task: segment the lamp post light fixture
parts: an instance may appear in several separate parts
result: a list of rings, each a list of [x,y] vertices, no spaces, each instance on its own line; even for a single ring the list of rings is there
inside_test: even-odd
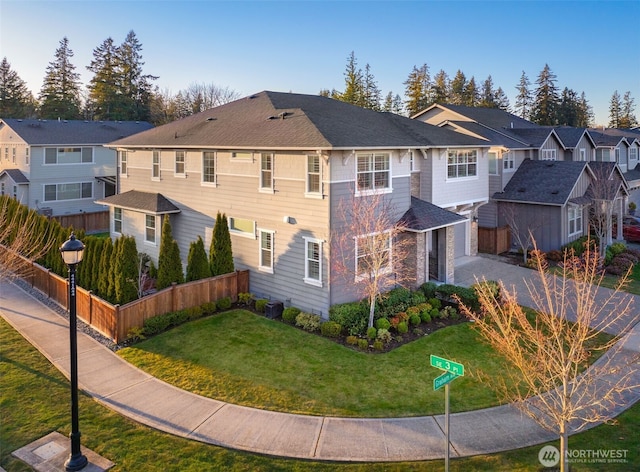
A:
[[[71,442],[71,451],[70,456],[64,464],[66,471],[78,471],[84,468],[88,462],[88,458],[81,453],[78,406],[77,327],[76,302],[76,265],[82,261],[85,247],[81,241],[77,240],[74,233],[72,232],[69,239],[62,244],[59,249],[65,263],[68,267],[69,275],[69,315],[70,337],[70,370],[71,392],[71,407],[72,427],[70,436]]]

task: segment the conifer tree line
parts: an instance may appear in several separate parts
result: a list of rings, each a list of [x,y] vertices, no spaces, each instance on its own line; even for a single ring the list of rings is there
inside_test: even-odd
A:
[[[138,252],[134,236],[122,235],[114,241],[110,238],[84,234],[84,230],[64,227],[56,220],[48,218],[7,196],[1,196],[7,202],[7,211],[0,223],[0,229],[4,229],[4,225],[12,221],[25,221],[28,217],[37,219],[38,233],[42,235],[42,241],[51,241],[48,251],[36,262],[62,277],[68,276],[68,269],[60,255],[59,248],[69,237],[72,231],[85,245],[84,259],[77,267],[77,284],[86,290],[90,290],[97,296],[114,304],[124,304],[144,296],[142,284],[149,278],[156,279],[156,286],[158,290],[169,286],[173,283],[181,284],[185,281],[178,245],[172,235],[172,229],[168,215],[164,216],[158,266],[157,270],[147,254]],[[226,216],[218,213],[211,246],[212,257],[208,257],[201,237],[191,244],[186,270],[188,282],[235,271],[232,255],[231,241]],[[0,244],[10,245],[11,241],[0,241]],[[20,214],[19,220],[13,219],[16,213]]]
[[[66,37],[61,40],[52,60],[46,68],[43,84],[36,99],[5,56],[0,64],[0,118],[76,119],[95,120],[139,120],[161,125],[240,98],[239,93],[228,87],[221,87],[214,84],[193,82],[175,94],[154,84],[159,77],[143,72],[142,44],[131,30],[120,45],[109,37],[93,50],[93,58],[87,68],[93,75],[85,88],[80,82],[80,76],[73,62],[73,51]],[[435,103],[503,109],[540,125],[588,127],[594,125],[594,114],[583,90],[579,93],[568,87],[561,88],[557,84],[557,78],[547,63],[533,83],[523,70],[518,83],[505,88],[495,85],[491,75],[480,81],[459,69],[451,75],[442,69],[434,73],[426,63],[413,67],[404,83],[403,95],[390,91],[385,95],[378,86],[370,64],[361,69],[353,50],[348,56],[344,74],[345,84],[343,91],[323,89],[319,94],[370,109],[411,116]],[[629,128],[639,124],[635,114],[635,102],[629,90],[621,95],[616,90],[612,96],[609,109],[609,127]],[[513,106],[508,98],[507,89],[515,92]]]

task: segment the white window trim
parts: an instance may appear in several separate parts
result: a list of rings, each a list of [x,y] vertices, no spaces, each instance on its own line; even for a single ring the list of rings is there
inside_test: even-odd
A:
[[[94,200],[94,187],[93,182],[58,182],[56,183],[51,183],[43,184],[43,202],[68,202],[84,200]],[[72,184],[80,184],[80,198],[62,199],[58,198],[59,191],[58,188],[59,185],[68,185]],[[56,186],[56,199],[50,200],[45,199],[46,195],[46,186]],[[91,185],[91,196],[87,197],[82,197],[82,188],[83,184],[87,184]]]
[[[355,251],[354,256],[355,272],[355,282],[358,282],[367,278],[371,276],[371,274],[359,274],[358,269],[358,239],[379,235],[377,234],[389,233],[388,242],[389,240],[389,263],[386,269],[381,271],[379,275],[384,275],[389,274],[393,272],[393,241],[391,235],[391,230],[381,232],[359,235],[354,238],[354,245]]]
[[[487,152],[488,170],[488,175],[491,175],[495,176],[500,175],[499,168],[502,163],[500,161],[498,152]],[[495,156],[495,172],[492,173],[490,164],[491,160],[489,156],[492,154],[496,155]]]
[[[126,150],[119,150],[121,151],[117,151],[118,159],[118,164],[119,172],[120,176],[125,178],[128,177],[128,154]],[[123,160],[122,159],[124,155],[124,164],[125,162],[124,169],[122,165]]]
[[[317,239],[315,238],[303,237],[304,243],[304,262],[305,274],[303,279],[304,283],[319,287],[323,287],[323,272],[322,268],[323,262],[323,240]],[[309,264],[310,260],[308,257],[308,247],[309,243],[318,244],[319,248],[318,255],[319,261],[318,279],[310,278],[309,275]]]
[[[307,154],[306,170],[305,175],[305,191],[304,196],[308,198],[322,198],[323,196],[322,192],[323,186],[323,179],[322,158],[318,155],[311,154]],[[317,158],[319,163],[319,169],[318,173],[319,187],[318,191],[309,191],[310,174],[308,161],[310,157]]]
[[[356,154],[355,163],[355,197],[376,195],[392,193],[393,191],[393,185],[392,160],[390,152],[373,152],[365,153],[361,152]],[[358,186],[358,157],[373,155],[374,163],[374,168],[375,166],[375,156],[380,154],[387,156],[389,168],[385,171],[388,173],[388,187],[383,187],[370,189],[360,190]],[[366,172],[375,174],[375,169],[371,171]],[[374,176],[374,185],[375,183],[375,175]]]
[[[478,156],[479,154],[477,150],[475,149],[470,150],[466,149],[452,149],[447,150],[445,154],[446,162],[445,170],[446,174],[446,182],[460,182],[478,180],[479,176],[478,168],[479,162]],[[471,175],[451,177],[449,175],[449,151],[461,152],[475,152],[475,167],[476,165],[475,175]],[[466,165],[468,170],[469,163],[467,161]],[[456,163],[455,166],[460,165]]]
[[[157,219],[156,215],[149,214],[145,213],[144,228],[145,228],[144,237],[144,243],[150,245],[157,246],[158,230]],[[147,219],[148,215],[154,219],[154,241],[149,241],[147,238],[147,229],[149,228],[147,225]]]
[[[113,220],[113,232],[118,234],[122,234],[123,218],[123,209],[120,207],[114,207]],[[121,231],[117,231],[116,228],[116,222],[119,222]],[[116,210],[120,210],[120,219],[116,218]]]
[[[266,152],[264,153],[260,153],[259,176],[259,192],[272,194],[275,193],[274,187],[275,187],[274,171],[275,167],[275,153],[270,153]],[[271,159],[270,161],[271,163],[269,171],[271,175],[269,185],[265,185],[265,182],[263,176],[264,171],[262,166],[263,162],[262,160],[264,155],[270,155]]]
[[[580,148],[579,151],[579,160],[581,161],[585,161],[587,160],[586,149],[584,148]]]
[[[161,179],[161,152],[158,150],[153,150],[152,153],[152,165],[151,180],[154,181],[160,181]],[[157,156],[158,161],[157,164],[154,162],[154,158]],[[157,165],[157,175],[154,175],[154,171],[156,168]]]
[[[95,164],[95,157],[94,148],[91,146],[49,146],[44,148],[43,165],[48,166],[90,165]],[[60,149],[74,149],[76,148],[80,149],[80,162],[72,162],[62,163],[58,162],[59,160]],[[55,149],[56,153],[56,163],[46,163],[47,153],[47,149]],[[91,149],[91,161],[83,161],[82,159],[83,149]],[[15,146],[14,149],[14,162],[15,164]],[[8,154],[7,157],[8,160]]]
[[[618,163],[618,164],[620,163],[621,153],[620,147],[616,147],[614,150],[614,162]]]
[[[201,186],[208,187],[217,187],[217,176],[218,178],[217,170],[218,156],[216,151],[210,151],[204,150],[206,151],[202,151],[201,160],[202,169],[201,176]],[[205,172],[205,168],[204,163],[205,153],[209,153],[213,154],[213,181],[211,182],[204,180]]]
[[[186,178],[186,172],[187,152],[184,150],[176,150],[174,156],[174,177],[181,178]],[[183,153],[183,173],[177,172],[178,156],[179,152]]]
[[[567,212],[567,228],[568,236],[570,237],[583,234],[584,225],[583,216],[583,208],[579,206],[574,206],[570,205]],[[574,227],[575,231],[572,233],[570,230],[571,225],[571,221],[574,221]],[[571,218],[571,211],[575,212],[575,217]],[[577,221],[580,221],[580,229],[577,228]]]
[[[541,149],[540,152],[540,160],[547,161],[556,161],[557,159],[557,154],[556,149]]]
[[[274,257],[275,254],[274,249],[274,239],[275,231],[266,229],[258,228],[258,247],[259,251],[258,258],[258,270],[262,272],[273,274],[275,262]],[[271,250],[270,248],[271,256],[271,266],[264,266],[262,263],[262,253],[263,249],[261,245],[262,243],[262,233],[266,233],[271,235]]]
[[[502,161],[503,171],[506,172],[515,172],[515,155],[512,151],[508,151],[508,152],[502,154],[502,158],[503,162]]]
[[[251,151],[245,151],[238,150],[230,152],[230,158],[231,162],[254,162],[254,153]]]
[[[634,161],[638,159],[638,148],[631,147],[630,149],[629,147],[629,160],[634,160]]]
[[[256,239],[256,221],[246,219],[253,222],[253,228],[251,233],[246,232],[234,229],[233,226],[233,222],[236,218],[232,216],[228,217],[229,229],[230,234],[250,239]],[[237,219],[243,219],[242,217]]]

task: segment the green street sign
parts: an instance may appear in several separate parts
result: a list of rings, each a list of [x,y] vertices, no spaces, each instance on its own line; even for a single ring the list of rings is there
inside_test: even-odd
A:
[[[444,372],[444,373],[434,379],[433,384],[434,391],[435,390],[437,390],[443,386],[447,384],[458,377],[460,376],[450,372]]]
[[[462,364],[449,360],[434,355],[430,355],[431,366],[447,371],[458,376],[464,376],[464,367]]]

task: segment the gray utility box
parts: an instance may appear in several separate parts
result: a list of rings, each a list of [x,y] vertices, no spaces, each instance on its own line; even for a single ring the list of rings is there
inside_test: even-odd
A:
[[[265,316],[268,318],[273,319],[281,316],[283,312],[283,303],[279,301],[271,301],[266,304],[265,309]]]

